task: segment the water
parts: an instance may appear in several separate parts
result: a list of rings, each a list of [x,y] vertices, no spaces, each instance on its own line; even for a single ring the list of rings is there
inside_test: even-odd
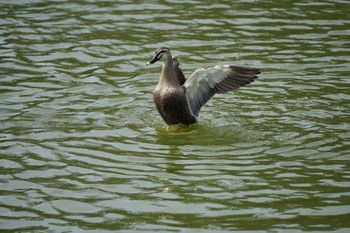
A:
[[[218,1],[122,1],[1,1],[0,35],[0,167],[0,230],[6,232],[305,232],[350,232],[350,208],[349,85],[350,60],[349,1]],[[146,68],[145,63],[152,58],[155,49],[163,44],[169,46],[180,61],[187,77],[197,67],[212,64],[235,64],[261,68],[263,72],[256,82],[233,93],[215,96],[201,111],[202,123],[176,133],[166,132],[163,123],[154,106],[151,93],[159,78],[160,63]]]

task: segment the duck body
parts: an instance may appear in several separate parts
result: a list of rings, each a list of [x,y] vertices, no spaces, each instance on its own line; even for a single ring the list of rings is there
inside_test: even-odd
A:
[[[180,86],[180,88],[167,87],[163,88],[161,87],[156,88],[153,92],[153,96],[154,102],[158,111],[163,119],[167,125],[181,124],[185,125],[189,125],[197,122],[196,118],[191,112],[188,106],[188,103],[185,94],[185,89]]]
[[[159,60],[163,62],[160,80],[153,92],[153,99],[157,109],[162,118],[168,126],[177,124],[184,125],[189,125],[197,122],[199,112],[202,106],[213,96],[217,93],[225,93],[245,85],[259,78],[255,75],[260,73],[259,69],[237,66],[221,65],[202,67],[193,72],[191,76],[186,80],[176,58],[172,58],[170,51],[167,47],[161,47],[156,50],[155,55],[147,64],[152,64]]]
[[[176,58],[168,57],[166,61],[164,62],[161,73],[161,79],[156,87],[153,92],[153,99],[157,109],[163,119],[167,125],[181,124],[186,125],[192,124],[197,122],[196,118],[190,111],[185,92],[186,92],[185,87],[181,85],[183,85],[186,80],[180,68],[179,69],[179,64]]]

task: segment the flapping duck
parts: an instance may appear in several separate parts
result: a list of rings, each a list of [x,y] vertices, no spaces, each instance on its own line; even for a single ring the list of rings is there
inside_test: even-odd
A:
[[[173,58],[170,49],[166,47],[161,47],[156,50],[153,59],[146,64],[148,65],[159,61],[163,62],[160,79],[153,93],[153,98],[157,109],[163,119],[168,126],[175,125],[189,125],[197,122],[199,113],[202,106],[207,102],[217,93],[225,93],[246,85],[258,78],[256,75],[260,73],[260,69],[239,66],[227,65],[219,65],[202,67],[194,71],[186,81],[182,71],[179,66],[179,61],[175,58]]]

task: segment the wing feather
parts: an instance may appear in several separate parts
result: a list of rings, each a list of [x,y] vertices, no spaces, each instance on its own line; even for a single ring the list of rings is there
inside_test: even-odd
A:
[[[184,84],[184,86],[186,89],[186,95],[189,106],[191,110],[194,115],[198,116],[200,110],[203,105],[212,97],[217,93],[225,93],[229,91],[237,89],[250,83],[254,81],[259,76],[255,76],[260,73],[260,69],[245,67],[238,66],[220,65],[211,66],[200,68],[193,72],[191,76],[187,80]]]

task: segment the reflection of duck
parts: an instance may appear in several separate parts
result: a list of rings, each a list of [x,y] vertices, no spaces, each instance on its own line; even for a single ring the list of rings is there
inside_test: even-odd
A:
[[[179,63],[175,57],[174,60],[168,47],[161,47],[156,50],[155,55],[147,64],[152,64],[160,60],[163,62],[160,79],[153,93],[154,101],[158,111],[167,125],[172,125],[176,124],[187,125],[192,124],[197,122],[199,112],[202,106],[213,96],[217,93],[225,93],[250,83],[259,76],[255,76],[260,73],[260,69],[236,66],[224,65],[209,66],[200,68],[194,71],[190,77],[186,80],[179,66]]]

